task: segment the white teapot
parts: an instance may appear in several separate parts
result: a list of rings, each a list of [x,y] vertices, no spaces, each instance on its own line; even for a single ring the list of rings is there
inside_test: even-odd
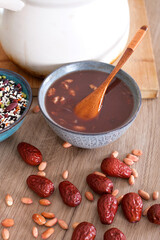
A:
[[[0,7],[4,8],[2,15],[0,30],[0,40],[3,48],[10,59],[24,69],[38,76],[45,76],[61,65],[71,62],[85,60],[92,60],[103,61],[109,63],[114,61],[124,49],[128,38],[130,21],[128,2],[127,0],[22,0],[0,0]]]

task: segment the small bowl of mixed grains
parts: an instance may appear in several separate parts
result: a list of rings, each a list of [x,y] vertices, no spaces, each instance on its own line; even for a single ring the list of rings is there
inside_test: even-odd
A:
[[[23,77],[16,73],[9,70],[1,69],[0,70],[0,142],[1,142],[12,135],[12,134],[16,132],[22,124],[24,119],[30,108],[32,101],[32,92],[31,88],[29,84]]]

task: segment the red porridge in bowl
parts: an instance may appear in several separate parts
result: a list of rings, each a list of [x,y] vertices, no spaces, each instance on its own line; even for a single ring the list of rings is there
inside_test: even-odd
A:
[[[77,117],[74,112],[74,109],[77,103],[79,102],[93,91],[107,78],[108,74],[104,72],[100,71],[92,70],[84,70],[80,71],[72,72],[60,78],[53,83],[48,90],[46,95],[45,100],[46,109],[51,118],[57,123],[63,127],[71,130],[79,132],[92,133],[98,133],[113,130],[126,123],[132,113],[134,105],[134,101],[133,96],[130,90],[126,84],[118,78],[114,78],[114,79],[109,86],[105,95],[103,105],[101,110],[96,118],[86,121]]]

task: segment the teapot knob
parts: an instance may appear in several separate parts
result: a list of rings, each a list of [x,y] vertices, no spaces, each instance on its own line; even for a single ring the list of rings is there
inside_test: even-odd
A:
[[[18,11],[22,10],[22,9],[25,5],[25,3],[23,1],[19,0],[0,0],[0,8],[2,8],[13,11]]]

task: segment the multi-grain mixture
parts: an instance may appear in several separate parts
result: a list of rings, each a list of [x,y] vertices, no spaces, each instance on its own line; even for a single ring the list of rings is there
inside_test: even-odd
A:
[[[0,130],[1,130],[9,126],[15,122],[23,113],[27,105],[27,103],[26,94],[22,92],[22,88],[21,84],[17,84],[12,80],[7,79],[7,77],[3,75],[4,76],[0,75]]]

